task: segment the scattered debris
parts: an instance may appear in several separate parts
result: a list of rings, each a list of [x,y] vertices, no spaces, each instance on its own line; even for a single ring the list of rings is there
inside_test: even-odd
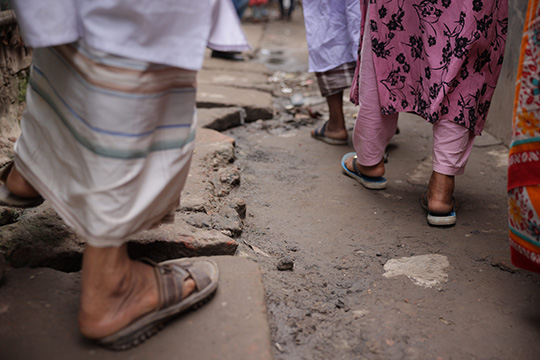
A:
[[[337,307],[335,308],[341,309],[345,307],[345,303],[340,299],[339,298],[336,302],[335,306]]]
[[[296,93],[291,96],[290,101],[293,106],[301,106],[304,104],[304,100],[303,95],[299,93]]]
[[[15,223],[23,211],[9,208],[4,208],[0,213],[0,226],[3,226]]]
[[[252,245],[244,241],[245,244],[256,253],[262,255],[266,257],[270,257],[271,256],[256,246],[254,245]]]
[[[500,270],[513,274],[516,272],[515,269],[512,268],[505,264],[501,262],[496,262],[498,263],[492,263],[491,266]]]
[[[292,271],[294,266],[294,262],[291,258],[287,257],[283,257],[279,262],[277,266],[277,269],[281,271]]]

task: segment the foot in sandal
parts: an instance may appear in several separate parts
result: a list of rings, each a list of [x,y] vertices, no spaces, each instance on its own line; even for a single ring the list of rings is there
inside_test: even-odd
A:
[[[150,264],[130,260],[127,254],[127,249],[124,245],[118,248],[98,248],[87,246],[83,262],[83,270],[81,304],[79,315],[79,326],[83,335],[110,349],[117,350],[125,350],[137,345],[156,333],[168,322],[182,313],[199,307],[211,298],[217,288],[219,273],[216,263],[206,260],[180,259],[167,261],[157,264]]]
[[[5,206],[21,208],[31,208],[40,205],[44,200],[40,195],[33,187],[17,170],[13,162],[9,162],[0,172],[0,206]]]

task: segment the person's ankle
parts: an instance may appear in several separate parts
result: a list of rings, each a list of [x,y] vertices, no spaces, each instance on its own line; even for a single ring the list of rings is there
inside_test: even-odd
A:
[[[27,198],[31,198],[36,197],[40,195],[35,189],[17,170],[15,166],[13,166],[7,177],[6,182],[6,186],[9,191],[13,194],[20,197]]]
[[[426,196],[427,197],[428,207],[429,211],[438,214],[444,214],[450,212],[454,206],[453,195],[455,184],[455,177],[451,175],[446,175],[433,171],[430,179]]]
[[[373,177],[382,177],[385,173],[384,161],[380,161],[377,165],[371,166],[364,166],[360,164],[357,161],[357,166],[361,173],[366,176]],[[357,159],[353,159],[354,162]]]
[[[139,267],[146,267],[147,265],[134,262],[130,266],[115,273],[110,272],[104,275],[101,280],[94,278],[85,280],[81,295],[81,303],[79,311],[79,331],[87,338],[96,339],[109,335],[128,325],[134,319],[157,308],[159,300],[157,292],[157,286],[154,282],[153,270],[149,267],[136,269],[132,266]]]

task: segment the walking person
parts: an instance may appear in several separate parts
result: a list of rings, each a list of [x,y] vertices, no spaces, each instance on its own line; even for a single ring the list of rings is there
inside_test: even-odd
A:
[[[279,0],[280,12],[281,16],[280,20],[286,20],[290,21],[292,18],[292,14],[294,10],[295,6],[295,0]],[[305,6],[305,0],[302,5]]]
[[[169,319],[207,300],[217,290],[219,270],[214,262],[189,259],[172,260],[157,264],[130,260],[126,243],[132,235],[170,219],[178,205],[180,193],[185,183],[194,145],[196,75],[202,64],[206,45],[221,49],[248,50],[248,46],[231,2],[227,0],[180,1],[166,2],[146,0],[134,2],[129,0],[69,2],[45,2],[38,0],[14,0],[13,4],[26,44],[34,48],[26,105],[21,122],[22,135],[15,144],[15,159],[2,174],[0,201],[2,205],[28,207],[38,205],[44,197],[64,221],[86,239],[82,270],[79,328],[83,335],[113,349],[124,349],[135,345],[152,335]]]
[[[217,58],[226,60],[237,61],[243,61],[245,60],[240,51],[224,51],[213,49],[211,52],[211,58]],[[249,0],[232,0],[236,12],[241,22],[245,12],[249,5]]]
[[[352,82],[356,66],[361,21],[359,0],[303,0],[304,17],[309,55],[309,71],[316,73],[320,92],[326,99],[329,111],[329,119],[322,125],[311,132],[312,137],[332,145],[348,145],[348,133],[346,128],[343,110],[343,91],[349,88]]]
[[[512,263],[516,266],[531,271],[540,273],[540,93],[538,89],[540,72],[538,67],[540,63],[540,43],[537,36],[540,31],[540,0],[529,0],[522,40],[521,51],[516,86],[513,121],[513,136],[510,148],[508,177],[509,221],[509,232]]]
[[[427,212],[427,222],[432,225],[452,225],[456,223],[456,203],[453,197],[456,175],[463,174],[476,136],[481,134],[502,65],[507,27],[508,0],[445,0],[438,2],[416,0],[362,1],[362,38],[357,77],[351,91],[353,101],[360,105],[353,135],[353,143],[356,153],[346,154],[342,160],[343,171],[369,189],[381,189],[386,188],[384,150],[396,131],[398,112],[410,112],[418,114],[433,125],[433,169],[427,190],[421,198],[421,205]]]

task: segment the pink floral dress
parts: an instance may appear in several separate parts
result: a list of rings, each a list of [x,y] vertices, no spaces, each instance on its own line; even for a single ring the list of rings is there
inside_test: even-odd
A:
[[[361,11],[365,16],[362,23],[362,35],[365,26],[370,26],[371,38],[360,41],[370,41],[372,47],[382,113],[414,112],[433,124],[444,117],[468,128],[477,135],[481,134],[502,65],[507,28],[508,0],[361,0]],[[357,103],[357,82],[352,89],[352,100]]]

